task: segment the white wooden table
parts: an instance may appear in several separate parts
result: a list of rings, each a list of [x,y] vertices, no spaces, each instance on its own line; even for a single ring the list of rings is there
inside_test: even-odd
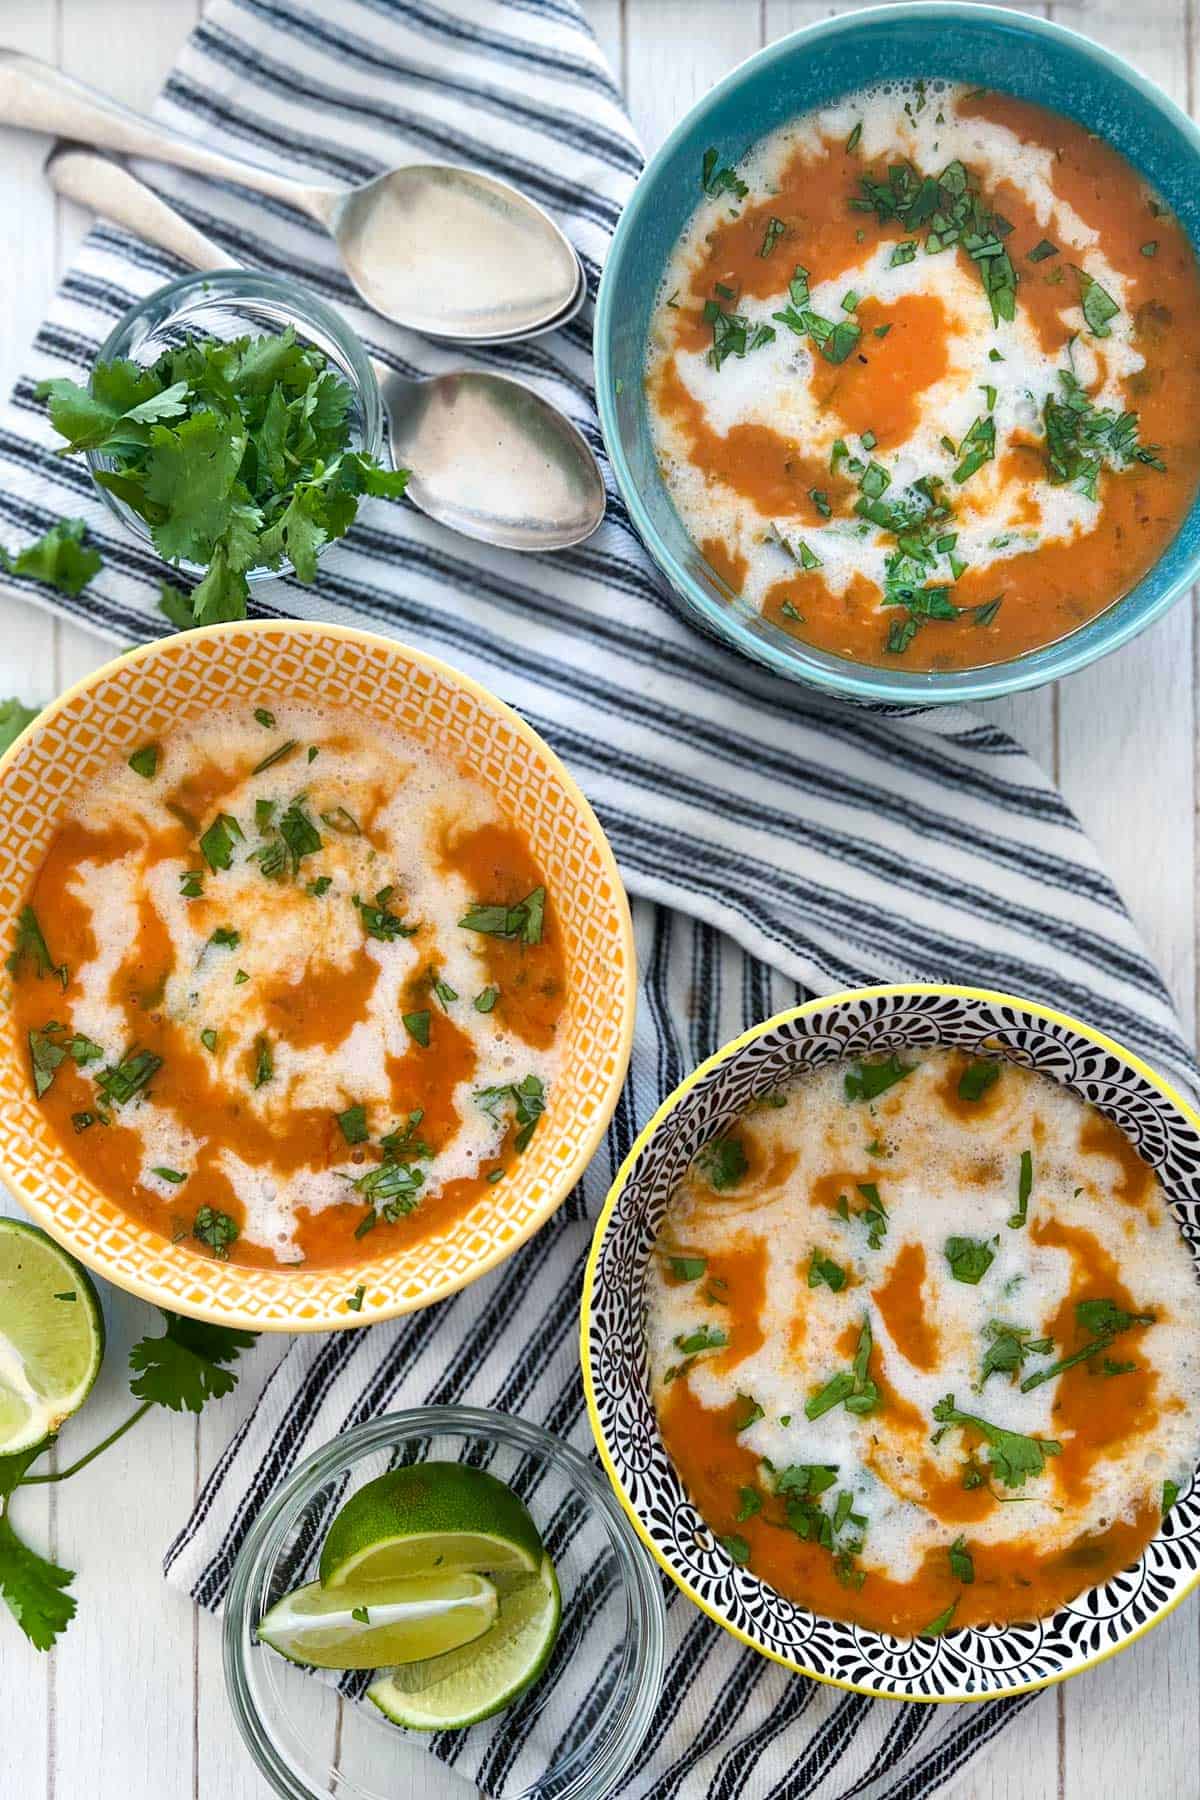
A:
[[[156,1411],[99,1463],[71,1482],[22,1493],[17,1516],[31,1540],[77,1571],[78,1617],[52,1656],[36,1656],[0,1609],[0,1798],[7,1800],[245,1800],[267,1793],[241,1749],[223,1694],[218,1628],[162,1583],[159,1558],[239,1413],[232,1399],[195,1421]],[[1118,656],[1063,685],[993,709],[1058,780],[1100,848],[1169,984],[1189,1035],[1196,1025],[1197,703],[1200,645],[1193,604],[1185,603]],[[1046,1697],[972,1769],[961,1792],[978,1800],[1177,1800],[1200,1794],[1200,1606],[1194,1599],[1135,1649]],[[589,15],[620,77],[643,141],[651,150],[706,87],[764,42],[839,9],[813,0],[587,0]],[[0,41],[48,60],[134,105],[148,106],[202,0],[1,0]],[[44,141],[0,132],[0,383],[5,389],[88,220],[75,207],[56,200],[40,177]],[[1043,9],[1127,55],[1181,103],[1193,110],[1198,59],[1195,0],[1066,0]],[[0,597],[0,692],[42,702],[108,657],[101,640]],[[72,1455],[102,1436],[126,1410],[125,1349],[157,1321],[148,1307],[109,1290],[110,1349],[98,1388],[66,1443]],[[428,1800],[440,1800],[431,1768]]]

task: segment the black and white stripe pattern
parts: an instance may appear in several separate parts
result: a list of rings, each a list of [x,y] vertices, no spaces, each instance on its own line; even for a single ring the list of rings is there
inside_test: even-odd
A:
[[[248,1378],[229,1410],[243,1418],[166,1560],[170,1577],[211,1608],[220,1606],[239,1543],[266,1492],[310,1450],[358,1420],[410,1403],[463,1400],[518,1412],[587,1447],[574,1325],[591,1219],[639,1124],[692,1065],[728,1037],[800,995],[881,979],[940,978],[1010,988],[1080,1014],[1190,1082],[1197,1072],[1159,977],[1073,815],[1017,745],[984,720],[962,712],[873,714],[821,702],[737,659],[688,625],[657,580],[614,491],[605,526],[589,544],[545,562],[476,548],[405,508],[369,502],[349,539],[328,554],[316,592],[284,581],[255,596],[259,613],[364,622],[443,655],[513,702],[571,763],[605,822],[635,901],[643,994],[631,1074],[602,1152],[560,1215],[504,1267],[437,1308],[372,1331],[294,1343],[256,1396]],[[641,158],[610,73],[572,0],[216,0],[182,55],[158,109],[163,118],[232,149],[318,180],[352,181],[410,157],[469,161],[520,185],[561,219],[594,283]],[[741,1649],[670,1590],[667,1692],[625,1792],[638,1799],[913,1800],[943,1788],[1026,1701],[959,1709],[901,1708],[805,1683]],[[48,374],[84,374],[120,313],[179,269],[155,250],[100,224],[65,281],[0,426],[0,540],[15,548],[65,513],[86,516],[106,568],[79,601],[53,597],[55,608],[120,642],[156,635],[160,563],[114,527],[79,465],[61,462],[33,385]],[[388,325],[363,309],[318,227],[286,207],[195,176],[145,168],[143,174],[237,261],[293,274],[342,308],[379,357],[408,373],[433,373],[466,359]],[[473,357],[536,383],[601,449],[591,392],[589,309],[564,332],[536,343]],[[548,1747],[513,1730],[433,1739],[432,1752],[492,1792]]]

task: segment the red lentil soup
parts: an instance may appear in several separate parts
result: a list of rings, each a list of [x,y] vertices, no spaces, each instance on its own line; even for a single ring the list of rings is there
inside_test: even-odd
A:
[[[815,1070],[754,1109],[699,1155],[665,1214],[648,1279],[648,1340],[655,1403],[666,1449],[693,1501],[732,1559],[787,1596],[826,1616],[905,1636],[1041,1617],[1137,1560],[1200,1454],[1200,1318],[1191,1259],[1154,1174],[1115,1125],[1050,1080],[1000,1061],[937,1050]]]
[[[1120,598],[1146,574],[1182,524],[1200,479],[1200,274],[1189,239],[1136,172],[1108,143],[1072,121],[1005,94],[923,82],[857,95],[773,133],[735,167],[706,157],[698,209],[673,255],[655,313],[646,381],[660,469],[683,522],[722,581],[789,635],[845,659],[923,670],[968,668],[1004,660],[1062,638]]]
[[[137,751],[102,777],[55,836],[18,919],[13,955],[14,1023],[39,1105],[73,1163],[138,1221],[205,1254],[249,1265],[334,1266],[414,1242],[450,1223],[507,1173],[536,1130],[558,1067],[557,1033],[567,1000],[556,906],[528,842],[474,779],[405,736],[340,713],[274,702],[211,715]]]

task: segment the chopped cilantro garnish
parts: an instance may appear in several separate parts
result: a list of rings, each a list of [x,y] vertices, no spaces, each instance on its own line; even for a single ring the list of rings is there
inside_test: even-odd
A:
[[[151,1173],[173,1185],[182,1185],[188,1177],[185,1173],[163,1166],[155,1166],[151,1168]]]
[[[1035,264],[1059,254],[1058,247],[1044,237],[1034,248],[1027,253],[1027,260]]]
[[[783,234],[786,228],[783,220],[773,216],[768,219],[762,245],[758,253],[762,259],[769,257],[779,239]]]
[[[959,454],[962,459],[953,472],[953,480],[961,486],[987,461],[994,459],[996,442],[994,417],[987,415],[976,418],[959,446]],[[989,390],[990,394],[994,395],[994,390]]]
[[[17,917],[13,949],[6,961],[6,969],[15,978],[20,977],[27,963],[31,964],[39,981],[46,974],[55,976],[65,991],[69,977],[66,965],[54,963],[34,908],[26,903],[20,910]]]
[[[961,1535],[949,1546],[948,1556],[951,1572],[956,1579],[968,1585],[974,1583],[974,1567],[973,1560],[966,1547],[965,1538]]]
[[[386,942],[415,936],[418,926],[407,924],[402,916],[391,909],[389,903],[395,890],[388,886],[376,892],[373,902],[365,902],[357,895],[352,895],[352,901],[358,911],[365,931],[369,937]]]
[[[672,1274],[677,1281],[689,1283],[700,1279],[705,1273],[707,1266],[707,1259],[703,1257],[674,1256],[669,1258],[668,1265]]]
[[[747,1565],[750,1558],[750,1547],[747,1541],[738,1534],[721,1536],[718,1540],[734,1564],[739,1567]]]
[[[256,1089],[264,1085],[272,1079],[274,1072],[273,1051],[269,1039],[261,1033],[255,1040],[254,1051],[254,1067],[253,1084]]]
[[[896,221],[907,233],[925,229],[925,249],[932,254],[960,245],[976,266],[996,323],[1015,318],[1016,274],[1003,241],[1011,228],[1008,222],[988,208],[979,192],[977,178],[959,161],[950,162],[939,176],[922,175],[910,162],[892,162],[883,179],[868,174],[860,178],[864,197],[850,203],[856,209],[875,213],[881,225]],[[898,255],[906,246],[898,245],[891,261],[909,261],[916,253],[915,241],[910,254]]]
[[[1138,441],[1138,414],[1095,408],[1071,371],[1059,370],[1058,378],[1063,394],[1047,396],[1043,409],[1045,448],[1051,483],[1058,485],[1069,483],[1088,498],[1096,500],[1099,474],[1106,465],[1120,471],[1136,461],[1163,472],[1166,466],[1157,455],[1156,445],[1142,446]]]
[[[774,328],[764,323],[755,326],[743,315],[722,309],[714,299],[704,303],[703,318],[712,327],[713,341],[709,356],[714,368],[719,370],[725,360],[732,355],[742,357],[774,340],[776,334]],[[724,290],[731,298],[732,290]]]
[[[540,885],[521,901],[511,906],[479,903],[471,906],[458,922],[461,928],[500,938],[515,939],[531,945],[541,942],[544,926],[545,888]]]
[[[1120,308],[1098,281],[1076,265],[1072,265],[1079,281],[1082,310],[1086,322],[1093,336],[1102,338],[1110,336],[1109,321],[1120,313]]]
[[[902,1065],[894,1053],[884,1061],[856,1063],[844,1073],[844,1096],[849,1100],[873,1100],[912,1072],[915,1065]]]
[[[936,1639],[941,1637],[948,1628],[951,1622],[958,1603],[957,1597],[947,1608],[916,1634],[920,1639]]]
[[[992,1374],[1006,1374],[1015,1380],[1029,1355],[1047,1355],[1053,1350],[1053,1339],[1035,1339],[1026,1328],[992,1320],[985,1326],[984,1337],[988,1342],[982,1364],[978,1388],[980,1392]]]
[[[337,1115],[337,1122],[347,1145],[353,1146],[367,1141],[369,1133],[365,1106],[359,1102]]]
[[[676,1336],[673,1343],[684,1355],[693,1356],[710,1349],[727,1347],[729,1341],[727,1333],[721,1328],[706,1324],[689,1333]]]
[[[995,1260],[995,1250],[985,1241],[962,1236],[952,1236],[945,1243],[945,1254],[954,1279],[969,1285],[977,1285]]]
[[[293,739],[284,741],[252,768],[251,775],[258,775],[268,770],[288,757],[298,746],[298,740]]]
[[[805,1404],[806,1417],[813,1422],[841,1404],[851,1414],[861,1416],[874,1412],[880,1406],[880,1393],[868,1372],[874,1342],[868,1315],[864,1317],[852,1368],[835,1374],[824,1386],[809,1397]]]
[[[499,987],[490,984],[477,994],[473,1002],[474,1009],[478,1012],[484,1014],[490,1013],[494,1008],[500,993]]]
[[[152,1077],[162,1067],[162,1058],[152,1052],[134,1048],[123,1057],[119,1063],[104,1070],[96,1077],[96,1085],[105,1099],[116,1106],[124,1105],[147,1086]]]
[[[735,1521],[741,1523],[760,1512],[763,1504],[761,1495],[754,1488],[743,1486],[738,1489],[739,1506],[735,1516]]]
[[[428,1048],[430,1040],[430,1013],[427,1009],[403,1014],[401,1019],[409,1033],[420,1046]]]
[[[1029,1392],[1076,1365],[1090,1360],[1107,1349],[1116,1337],[1137,1326],[1147,1326],[1155,1323],[1156,1315],[1147,1313],[1137,1314],[1126,1312],[1108,1297],[1075,1303],[1076,1324],[1094,1334],[1083,1346],[1021,1381],[1021,1392]],[[1108,1374],[1128,1373],[1136,1366],[1132,1363],[1121,1365],[1106,1363],[1104,1372]]]
[[[215,1029],[211,1028],[201,1030],[200,1039],[207,1051],[211,1054],[215,1053],[218,1045],[218,1035]]]
[[[953,1394],[948,1394],[934,1406],[933,1415],[939,1426],[931,1441],[936,1445],[952,1426],[960,1425],[977,1432],[988,1446],[990,1467],[998,1479],[1006,1486],[1015,1488],[1023,1486],[1028,1478],[1042,1475],[1047,1457],[1061,1455],[1061,1446],[1057,1441],[1019,1434],[994,1425],[980,1417],[957,1410]]]
[[[149,780],[156,774],[160,753],[158,744],[150,743],[136,750],[128,759],[128,766],[142,778]]]
[[[291,861],[293,876],[298,872],[300,863],[306,856],[313,854],[322,847],[322,839],[314,823],[305,811],[299,799],[290,804],[279,821],[279,831]]]
[[[720,166],[718,149],[710,147],[703,153],[701,182],[704,192],[712,198],[729,191],[739,199],[744,198],[748,192],[747,184],[738,177],[733,166]]]
[[[1151,258],[1157,255],[1158,245],[1157,240],[1150,240],[1140,245],[1140,252],[1144,257]]]
[[[834,1292],[839,1292],[844,1287],[846,1279],[845,1271],[837,1264],[825,1256],[821,1250],[815,1248],[810,1259],[807,1278],[809,1288],[815,1288],[821,1285],[827,1286]]]
[[[765,1416],[763,1407],[749,1394],[737,1392],[733,1422],[735,1433],[742,1433]]]
[[[197,1212],[193,1226],[192,1235],[211,1250],[214,1257],[219,1260],[227,1259],[230,1247],[239,1237],[240,1229],[236,1221],[228,1214],[205,1204]]]
[[[545,1109],[545,1087],[539,1076],[529,1075],[520,1082],[476,1090],[475,1098],[478,1105],[494,1119],[499,1119],[499,1109],[510,1102],[513,1106],[518,1129],[514,1141],[514,1149],[520,1154],[527,1148],[539,1120]]]
[[[253,718],[265,729],[274,729],[276,722],[275,715],[264,707],[260,706],[254,710]]]
[[[199,839],[199,847],[211,872],[225,871],[231,867],[234,843],[245,838],[239,823],[230,815],[221,811]]]
[[[695,1159],[695,1167],[712,1188],[718,1191],[725,1191],[736,1186],[746,1174],[749,1166],[744,1147],[738,1138],[726,1135],[714,1140],[700,1150]]]
[[[1032,1189],[1033,1174],[1031,1150],[1027,1149],[1021,1153],[1018,1183],[1018,1201],[1016,1210],[1009,1218],[1007,1222],[1012,1229],[1021,1228],[1027,1222],[1028,1204]]]

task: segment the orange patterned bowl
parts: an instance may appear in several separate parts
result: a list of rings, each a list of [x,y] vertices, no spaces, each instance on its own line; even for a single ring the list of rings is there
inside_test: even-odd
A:
[[[449,757],[487,788],[500,808],[529,839],[555,897],[565,951],[568,995],[563,1032],[563,1063],[538,1132],[508,1179],[459,1217],[414,1245],[373,1257],[333,1269],[245,1268],[209,1258],[138,1223],[66,1158],[32,1097],[23,1045],[15,1041],[11,989],[4,990],[0,1038],[0,1174],[28,1213],[87,1266],[119,1286],[177,1312],[257,1330],[305,1331],[371,1323],[430,1304],[483,1274],[529,1238],[553,1213],[582,1175],[615,1107],[630,1057],[636,980],[629,907],[612,853],[592,809],[557,757],[521,718],[477,683],[433,658],[365,631],[318,624],[271,622],[216,626],[163,639],[112,661],[69,690],[43,713],[0,760],[0,936],[11,943],[16,916],[53,835],[80,794],[105,766],[185,720],[237,699],[258,702],[264,691],[352,710],[402,728]]]

